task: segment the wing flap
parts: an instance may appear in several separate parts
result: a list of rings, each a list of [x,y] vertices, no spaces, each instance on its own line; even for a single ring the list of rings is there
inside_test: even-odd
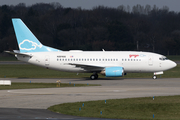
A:
[[[83,64],[71,63],[67,63],[70,65],[75,65],[77,67],[83,68],[84,70],[89,71],[94,71],[92,72],[96,71],[99,72],[103,70],[105,67],[103,66],[99,66],[87,64]]]

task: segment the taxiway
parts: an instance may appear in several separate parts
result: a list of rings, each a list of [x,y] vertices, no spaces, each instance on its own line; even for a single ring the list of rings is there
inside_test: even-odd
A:
[[[62,83],[67,83],[71,82],[71,84],[77,83],[92,84],[101,84],[102,86],[77,87],[59,88],[52,88],[34,89],[30,89],[10,90],[1,90],[0,93],[0,108],[21,108],[42,109],[46,109],[50,106],[57,104],[65,103],[70,102],[89,101],[93,100],[118,99],[126,98],[143,97],[164,96],[175,95],[179,95],[180,93],[180,79],[178,78],[156,79],[157,80],[149,79],[121,79],[117,78],[115,79],[110,79],[112,80],[106,79],[97,80],[75,79],[8,79],[14,82],[45,82],[54,83],[58,80],[61,80]]]

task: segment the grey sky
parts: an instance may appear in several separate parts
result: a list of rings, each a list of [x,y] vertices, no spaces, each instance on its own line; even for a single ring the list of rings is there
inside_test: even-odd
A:
[[[170,10],[171,11],[180,12],[180,0],[0,0],[0,5],[5,5],[3,4],[12,5],[17,5],[19,3],[24,3],[28,6],[33,4],[43,2],[45,3],[58,2],[64,7],[70,7],[75,8],[80,7],[84,9],[91,9],[91,8],[96,6],[101,5],[112,7],[119,7],[117,6],[122,5],[126,6],[129,5],[132,9],[132,6],[137,5],[137,4],[144,5],[148,4],[152,6],[155,5],[160,8],[162,8],[164,6],[168,6]]]

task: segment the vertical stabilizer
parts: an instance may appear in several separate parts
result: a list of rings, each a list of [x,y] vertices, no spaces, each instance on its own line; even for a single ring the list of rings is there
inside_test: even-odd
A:
[[[45,46],[42,44],[41,43],[34,35],[24,23],[21,19],[15,18],[13,19],[12,20],[16,36],[18,43],[19,49],[21,53],[32,52],[41,52],[56,51],[61,51],[57,49],[56,49],[46,46]]]

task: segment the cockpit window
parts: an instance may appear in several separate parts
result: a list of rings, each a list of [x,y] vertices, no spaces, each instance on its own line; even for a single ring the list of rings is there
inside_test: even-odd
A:
[[[158,59],[160,60],[164,60],[162,61],[167,60],[169,59],[164,56],[163,56]]]

